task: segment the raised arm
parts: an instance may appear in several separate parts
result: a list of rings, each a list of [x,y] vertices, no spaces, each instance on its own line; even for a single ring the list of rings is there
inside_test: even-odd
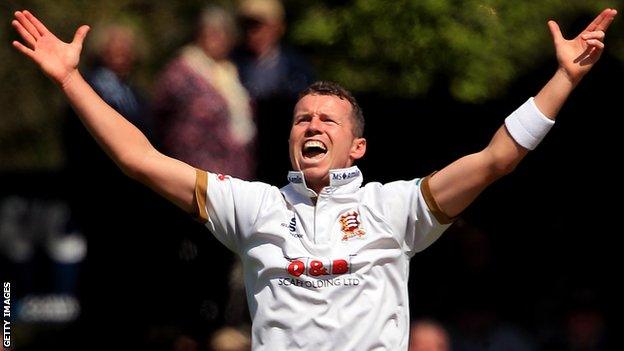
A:
[[[487,147],[481,151],[461,158],[432,176],[429,182],[431,192],[442,211],[450,217],[458,215],[491,183],[512,171],[527,154],[529,150],[521,145],[504,124],[497,131]],[[612,9],[605,9],[589,25],[586,29],[573,39],[569,40],[564,39],[555,21],[547,22],[553,38],[559,67],[554,75],[535,97],[533,103],[529,102],[526,106],[537,117],[553,120],[574,88],[598,60],[604,48],[603,40],[607,29],[618,12]]]
[[[82,26],[77,30],[71,43],[62,42],[28,11],[17,11],[12,24],[24,42],[13,41],[14,47],[37,64],[45,74],[60,87],[86,127],[99,144],[121,169],[124,173],[148,186],[188,212],[195,212],[194,195],[196,172],[194,168],[182,162],[166,156],[157,151],[140,131],[101,99],[83,78],[77,69],[83,42],[89,30],[89,26]]]

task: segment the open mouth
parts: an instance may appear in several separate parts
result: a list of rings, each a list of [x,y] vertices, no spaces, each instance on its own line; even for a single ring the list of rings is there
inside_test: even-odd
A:
[[[313,159],[320,159],[324,157],[327,152],[327,148],[322,142],[315,140],[308,140],[303,146],[302,154],[304,158]]]

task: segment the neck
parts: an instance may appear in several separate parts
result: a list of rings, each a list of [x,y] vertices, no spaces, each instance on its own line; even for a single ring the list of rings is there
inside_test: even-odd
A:
[[[306,185],[317,194],[320,194],[324,187],[329,186],[329,177],[327,176],[322,179],[310,179],[306,177]]]
[[[288,172],[288,180],[291,185],[299,193],[310,198],[318,196],[327,191],[327,194],[342,193],[353,191],[362,185],[362,179],[361,172],[355,167],[351,167],[347,169],[340,168],[330,170],[327,174],[323,175],[316,174],[317,176],[313,173],[304,174],[301,170]]]

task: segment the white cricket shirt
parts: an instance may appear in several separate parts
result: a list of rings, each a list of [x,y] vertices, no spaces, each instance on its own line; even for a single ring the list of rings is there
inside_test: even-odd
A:
[[[410,258],[436,240],[449,225],[440,223],[428,207],[436,207],[428,193],[427,178],[381,184],[369,183],[362,187],[363,176],[357,167],[330,171],[330,185],[324,188],[314,204],[315,192],[307,188],[302,172],[289,172],[289,184],[281,189],[260,182],[248,182],[226,176],[198,171],[196,194],[200,216],[218,240],[241,257],[244,269],[244,277],[252,323],[252,350],[311,350],[316,351],[359,350],[408,350],[409,313],[407,284]]]

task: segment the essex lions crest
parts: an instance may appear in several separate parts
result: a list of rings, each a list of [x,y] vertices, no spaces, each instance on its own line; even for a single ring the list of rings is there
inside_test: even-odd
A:
[[[360,238],[365,235],[365,231],[360,227],[360,223],[359,214],[356,210],[343,213],[340,217],[340,222],[342,229],[343,234],[342,241],[346,241],[354,237]]]

